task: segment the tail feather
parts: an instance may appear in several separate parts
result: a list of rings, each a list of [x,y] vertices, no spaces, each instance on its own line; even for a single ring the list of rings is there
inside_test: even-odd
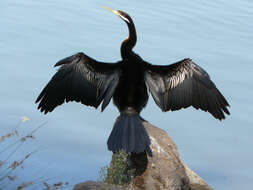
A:
[[[123,133],[123,130],[113,130],[111,134],[114,138],[118,137],[122,137]],[[111,143],[112,148],[110,149],[115,150],[119,150],[120,148],[120,143],[122,143],[118,140],[119,141],[115,140],[114,143]],[[118,125],[123,125],[124,121],[122,120],[119,120],[115,122],[118,122]]]
[[[136,153],[147,152],[151,157],[150,143],[150,139],[146,130],[142,122],[142,118],[137,114],[128,114],[124,113],[126,114],[121,114],[117,119],[114,125],[113,129],[107,142],[109,151],[118,152],[121,150],[125,150],[128,153]]]
[[[129,142],[129,146],[130,150],[134,150],[135,145],[136,141],[135,139],[138,138],[137,134],[139,134],[134,131],[135,129],[134,121],[132,119],[129,126],[130,127],[130,131],[129,138],[131,138]],[[138,147],[137,148],[138,150]]]

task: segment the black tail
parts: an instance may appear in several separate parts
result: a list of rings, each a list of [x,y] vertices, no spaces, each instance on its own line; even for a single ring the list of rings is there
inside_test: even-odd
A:
[[[123,114],[122,114],[117,118],[112,131],[109,138],[107,142],[108,148],[110,151],[114,152],[118,152],[122,150],[126,151],[126,153],[132,153],[130,152],[136,153],[147,152],[152,157],[152,153],[150,147],[150,139],[148,134],[142,122],[143,122],[142,118],[137,114],[129,114],[125,113]]]

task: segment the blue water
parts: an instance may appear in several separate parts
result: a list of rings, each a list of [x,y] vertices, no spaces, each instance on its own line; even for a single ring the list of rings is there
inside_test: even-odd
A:
[[[253,2],[249,0],[216,0],[210,1],[194,0],[164,1],[160,0],[145,2],[113,0],[109,2],[103,2],[96,0],[75,1],[59,0],[23,0],[1,0],[0,5],[0,116],[0,136],[16,125],[24,114],[32,120],[19,126],[25,131],[30,131],[43,123],[48,122],[35,135],[37,139],[25,145],[16,153],[17,157],[30,150],[38,150],[26,164],[25,170],[20,171],[22,175],[21,179],[30,179],[37,175],[46,178],[54,177],[72,184],[87,180],[97,180],[99,168],[109,163],[112,154],[107,151],[106,142],[118,112],[111,103],[103,114],[98,110],[75,103],[70,103],[56,108],[54,112],[44,116],[37,110],[34,102],[37,96],[55,72],[54,64],[60,59],[81,51],[98,60],[112,62],[119,60],[120,56],[119,48],[122,40],[126,37],[128,32],[125,23],[114,15],[103,9],[104,5],[129,12],[134,21],[137,29],[138,41],[134,50],[144,59],[153,64],[169,64],[187,57],[191,58],[205,69],[228,100],[231,105],[231,115],[224,121],[220,122],[214,119],[208,114],[191,108],[175,112],[162,113],[150,97],[148,107],[141,113],[143,117],[153,124],[167,131],[169,135],[175,142],[185,163],[202,177],[215,189],[232,190],[252,188],[252,161],[253,157],[252,146],[253,120],[252,116],[253,110],[253,92],[251,79],[253,71]]]

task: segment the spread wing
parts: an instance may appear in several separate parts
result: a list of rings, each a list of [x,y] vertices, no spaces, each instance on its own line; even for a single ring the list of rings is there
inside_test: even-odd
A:
[[[162,66],[158,66],[147,64],[147,68],[145,72],[145,80],[146,84],[154,99],[157,105],[164,111],[172,110],[172,111],[193,106],[194,108],[209,112],[216,118],[220,120],[225,119],[224,111],[228,115],[230,114],[227,108],[229,105],[224,97],[211,80],[208,74],[199,66],[189,59],[186,59],[170,65]]]
[[[61,66],[59,69],[39,95],[36,101],[37,104],[39,102],[38,108],[40,111],[45,113],[53,111],[55,107],[60,105],[65,102],[73,101],[80,102],[85,105],[90,106],[97,108],[103,100],[102,108],[102,112],[109,103],[115,89],[118,83],[120,75],[120,62],[115,64],[111,63],[105,63],[99,62],[89,57],[83,53],[78,53],[57,62],[55,66]]]

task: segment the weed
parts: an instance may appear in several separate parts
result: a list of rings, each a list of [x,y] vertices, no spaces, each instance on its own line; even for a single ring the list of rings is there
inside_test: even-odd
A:
[[[25,135],[20,135],[20,127],[23,125],[21,124],[27,122],[30,120],[28,117],[24,116],[13,130],[12,128],[11,131],[0,137],[0,144],[5,146],[4,148],[0,147],[0,190],[4,190],[9,189],[14,190],[21,190],[31,188],[45,190],[54,190],[61,189],[69,187],[69,184],[63,182],[51,183],[47,182],[51,179],[42,180],[44,179],[30,180],[23,182],[18,184],[17,180],[20,173],[18,169],[24,169],[24,164],[36,151],[31,152],[25,155],[21,159],[17,159],[13,158],[14,155],[21,146],[27,141],[37,139],[33,134],[46,124],[44,123],[33,130],[29,133]]]
[[[129,168],[129,155],[122,150],[118,153],[114,153],[112,157],[112,160],[109,166],[102,167],[99,173],[99,181],[101,181],[109,184],[122,185],[127,184],[133,179],[135,171],[130,169]]]

